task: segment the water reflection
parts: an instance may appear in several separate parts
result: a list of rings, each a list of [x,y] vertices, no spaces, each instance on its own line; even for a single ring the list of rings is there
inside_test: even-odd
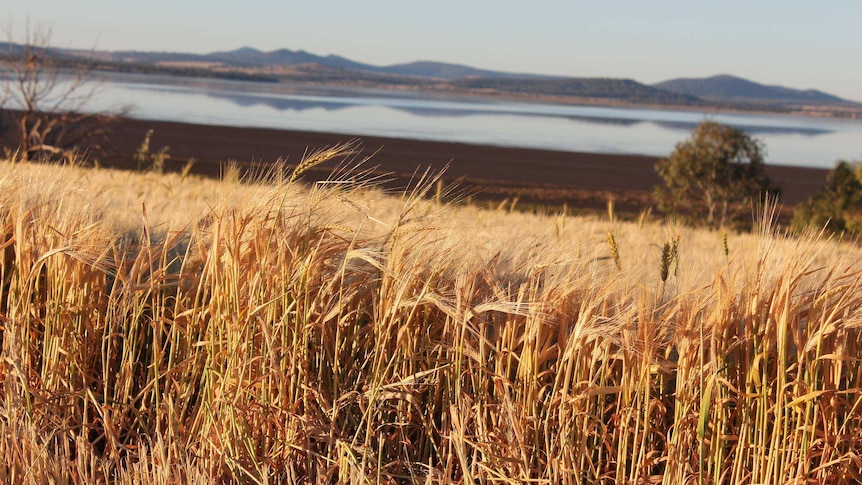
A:
[[[440,118],[467,117],[489,114],[487,108],[478,106],[474,107],[467,103],[459,107],[431,106],[410,106],[409,100],[382,100],[370,97],[349,97],[344,101],[328,97],[281,95],[244,94],[222,91],[203,93],[208,97],[228,101],[239,107],[263,106],[280,111],[293,111],[300,112],[308,110],[319,109],[329,112],[361,106],[384,105],[394,110],[417,116]],[[690,132],[701,121],[651,121],[629,118],[610,118],[595,116],[587,116],[550,112],[531,112],[520,109],[503,110],[493,110],[494,113],[533,117],[550,117],[601,125],[630,127],[644,123],[651,123],[659,127],[675,131]],[[736,124],[735,126],[753,135],[777,134],[792,135],[815,136],[831,133],[830,129],[799,126],[773,126]]]
[[[281,111],[302,111],[314,109],[322,109],[326,111],[334,111],[355,106],[355,104],[346,103],[328,102],[281,97],[268,97],[227,93],[213,92],[205,93],[206,97],[222,100],[226,100],[240,107],[264,106]]]
[[[862,125],[860,121],[764,114],[713,112],[544,104],[426,94],[407,91],[391,91],[206,80],[174,81],[167,79],[156,82],[148,78],[108,82],[100,93],[105,106],[120,102],[137,106],[132,115],[139,118],[199,123],[341,133],[353,136],[377,136],[583,152],[667,155],[677,143],[686,139],[693,128],[706,118],[739,127],[763,141],[767,148],[770,163],[831,168],[837,159],[858,160],[862,151]]]
[[[824,128],[808,127],[795,127],[773,126],[734,124],[736,128],[740,129],[753,136],[764,135],[792,135],[815,136],[833,133],[833,130]],[[691,132],[699,123],[685,122],[659,121],[652,122],[660,127],[671,130],[687,132]]]

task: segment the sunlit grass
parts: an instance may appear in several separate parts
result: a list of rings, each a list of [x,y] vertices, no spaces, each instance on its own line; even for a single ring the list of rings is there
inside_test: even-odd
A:
[[[11,483],[210,483],[214,481],[349,483],[762,483],[843,482],[859,480],[862,297],[859,249],[815,237],[787,237],[766,224],[755,234],[723,234],[657,222],[636,223],[440,205],[433,177],[409,195],[387,195],[346,171],[337,183],[302,187],[291,174],[258,183],[23,164],[3,164],[0,179],[2,362],[3,399],[0,409],[0,481]]]

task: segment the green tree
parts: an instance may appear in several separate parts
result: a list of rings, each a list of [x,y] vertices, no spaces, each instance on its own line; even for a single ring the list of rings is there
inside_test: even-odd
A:
[[[792,225],[796,231],[800,231],[809,226],[819,227],[835,233],[848,232],[852,234],[859,234],[862,230],[862,167],[859,163],[851,164],[845,161],[839,161],[836,167],[828,174],[825,187],[818,193],[810,197],[808,201],[795,207]]]
[[[713,227],[722,227],[729,223],[741,223],[743,214],[750,213],[750,204],[769,194],[777,196],[780,191],[765,174],[762,144],[737,128],[706,120],[697,126],[688,140],[678,143],[669,157],[658,162],[655,168],[664,184],[655,188],[655,198],[659,208],[664,212],[685,216],[695,222],[702,222]]]

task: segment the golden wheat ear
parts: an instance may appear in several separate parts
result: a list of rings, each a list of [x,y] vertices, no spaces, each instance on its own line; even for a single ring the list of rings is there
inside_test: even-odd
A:
[[[325,148],[314,151],[304,156],[300,162],[296,167],[289,178],[288,183],[292,183],[296,181],[301,174],[321,164],[334,159],[341,158],[355,154],[359,149],[361,145],[359,139],[354,139],[345,143],[341,143]]]
[[[609,231],[607,234],[607,241],[609,248],[610,253],[613,260],[618,270],[621,270],[621,264],[618,245],[613,231]]]

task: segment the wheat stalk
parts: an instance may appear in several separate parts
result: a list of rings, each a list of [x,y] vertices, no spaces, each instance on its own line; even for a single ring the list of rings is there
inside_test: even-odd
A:
[[[618,270],[621,270],[621,265],[618,245],[613,231],[608,231],[606,239],[607,239],[607,242],[611,256]]]
[[[298,165],[294,169],[288,181],[289,184],[295,182],[300,175],[314,167],[331,160],[352,155],[357,153],[360,146],[359,140],[352,140],[345,143],[341,143],[325,148],[317,150],[305,155]]]
[[[669,242],[665,242],[662,248],[660,262],[660,278],[662,282],[666,281],[669,275],[670,266],[673,260],[673,251]]]

